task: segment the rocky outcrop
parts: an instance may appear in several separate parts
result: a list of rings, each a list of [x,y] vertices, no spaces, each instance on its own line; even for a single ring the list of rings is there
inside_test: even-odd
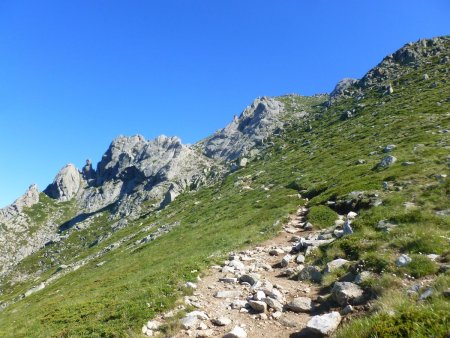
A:
[[[429,61],[431,57],[436,57],[440,58],[440,63],[450,64],[450,58],[444,55],[450,44],[450,36],[443,36],[430,39],[422,39],[413,43],[411,42],[405,45],[400,49],[384,58],[378,65],[367,72],[362,79],[358,80],[346,78],[338,82],[335,88],[330,95],[329,106],[341,98],[362,95],[362,90],[368,88],[377,88],[386,95],[394,93],[395,89],[395,82],[401,77]],[[424,79],[429,80],[428,74],[424,74]]]
[[[50,197],[56,199],[60,201],[67,201],[73,198],[77,193],[81,185],[81,175],[73,164],[68,164],[62,168],[56,176],[52,184],[51,184],[43,191]]]
[[[416,67],[421,65],[428,61],[430,57],[436,57],[444,53],[450,42],[450,37],[446,36],[429,39],[422,39],[416,42],[407,44],[394,53],[387,56],[382,60],[382,62],[368,72],[359,82],[360,87],[365,88],[377,85],[387,85],[394,80],[402,76]],[[444,58],[440,62],[450,62]]]
[[[129,137],[120,136],[113,141],[97,166],[95,187],[87,188],[79,198],[80,204],[85,211],[92,212],[116,203],[114,212],[123,215],[128,215],[139,209],[141,203],[146,200],[153,200],[160,201],[154,207],[164,207],[183,191],[197,188],[206,182],[207,176],[214,162],[191,147],[183,144],[178,137],[169,137],[162,135],[153,140],[146,140],[141,134]]]
[[[30,207],[39,202],[39,191],[37,185],[34,184],[29,187],[25,193],[14,202],[10,205],[4,208],[0,209],[0,223],[6,223],[12,218],[22,211],[26,207]]]
[[[283,128],[283,123],[281,120],[283,113],[283,103],[271,98],[263,97],[257,99],[248,107],[243,111],[239,117],[235,116],[232,122],[222,129],[218,131],[211,136],[199,142],[197,145],[206,156],[223,161],[232,161],[245,156],[257,153],[259,149],[263,148],[269,137]]]
[[[356,85],[359,81],[357,79],[349,78],[344,78],[338,82],[333,90],[330,94],[330,102],[334,101],[338,98],[345,96],[349,96],[353,93],[353,89],[352,87]]]

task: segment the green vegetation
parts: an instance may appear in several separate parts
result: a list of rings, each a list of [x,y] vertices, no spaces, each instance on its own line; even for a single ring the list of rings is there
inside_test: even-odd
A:
[[[337,213],[329,208],[329,207],[321,205],[317,206],[312,206],[309,211],[308,216],[308,221],[315,225],[318,229],[327,228],[333,225],[335,220],[337,219]]]
[[[449,261],[450,219],[435,212],[448,209],[449,181],[438,176],[448,171],[448,135],[441,130],[449,124],[449,94],[448,65],[436,61],[414,70],[394,82],[395,93],[387,96],[376,88],[365,90],[361,98],[345,98],[327,109],[323,104],[325,97],[286,96],[279,98],[294,116],[300,110],[308,111],[311,118],[291,120],[283,133],[268,140],[275,144],[262,157],[213,186],[182,194],[163,211],[149,213],[95,245],[89,246],[112,223],[107,212],[97,217],[88,229],[71,232],[64,246],[57,244],[44,248],[24,261],[18,268],[33,272],[41,268],[45,271],[32,282],[7,284],[0,296],[0,302],[16,299],[32,285],[36,285],[55,272],[59,264],[76,261],[107,247],[118,240],[129,237],[121,247],[62,277],[44,289],[10,306],[0,313],[0,337],[68,337],[78,336],[101,337],[137,336],[142,323],[162,311],[172,308],[182,293],[180,286],[183,281],[191,280],[208,265],[220,260],[226,252],[255,244],[274,235],[284,219],[305,201],[298,199],[297,192],[309,199],[310,211],[307,219],[318,229],[334,224],[337,213],[328,206],[327,201],[349,201],[352,191],[364,192],[364,196],[352,202],[359,216],[352,224],[355,233],[335,241],[315,253],[314,259],[321,265],[338,257],[347,259],[374,273],[374,277],[364,282],[364,287],[373,293],[373,308],[369,314],[346,323],[337,333],[337,337],[441,337],[448,333],[449,302],[438,292],[449,286],[448,272],[439,272],[437,264],[424,256],[431,253],[441,255],[441,264]],[[436,295],[423,301],[407,297],[402,279],[405,274],[435,282]],[[70,217],[71,204],[57,205],[43,197],[38,205],[27,212],[40,225],[47,219],[45,213],[60,210],[61,223]],[[388,143],[397,145],[392,154],[399,160],[390,167],[380,170],[375,167],[385,155],[382,150]],[[155,240],[144,244],[135,244],[159,227],[177,222],[175,229]],[[408,253],[413,261],[405,267],[397,268],[394,260],[402,253]],[[323,284],[328,285],[345,273],[343,268],[324,278]],[[358,107],[354,117],[342,121],[341,114],[353,107]],[[422,78],[426,72],[440,85],[433,89]],[[379,221],[388,221],[396,226],[388,231],[378,228]],[[252,189],[241,190],[240,182],[244,180]],[[382,203],[376,206],[369,204],[375,199]],[[406,161],[415,163],[407,166],[401,164]],[[261,187],[270,184],[268,192]],[[366,161],[357,165],[358,158]]]

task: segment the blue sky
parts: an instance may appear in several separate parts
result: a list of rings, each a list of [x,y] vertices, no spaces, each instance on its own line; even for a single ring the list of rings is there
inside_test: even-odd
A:
[[[217,1],[183,0],[177,1],[53,0],[1,0],[0,5],[0,207],[10,203],[25,191],[30,183],[37,183],[42,190],[51,182],[59,169],[70,161],[80,168],[87,157],[97,163],[114,137],[140,133],[150,139],[160,134],[177,135],[186,143],[193,143],[227,124],[234,114],[239,114],[255,97],[296,93],[307,95],[331,91],[337,81],[344,77],[360,77],[384,57],[409,41],[450,33],[450,1],[423,1],[334,1],[314,0],[255,1],[239,0]]]

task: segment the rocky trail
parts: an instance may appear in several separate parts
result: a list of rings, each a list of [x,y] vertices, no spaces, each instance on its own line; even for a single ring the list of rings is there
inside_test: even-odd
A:
[[[307,337],[329,335],[336,329],[345,314],[352,313],[356,309],[347,303],[350,298],[362,297],[362,291],[356,284],[350,283],[354,288],[342,292],[342,306],[335,309],[336,303],[329,303],[326,297],[320,294],[320,284],[314,283],[322,279],[322,272],[317,267],[304,265],[305,257],[321,245],[327,244],[342,236],[345,231],[351,231],[350,223],[341,216],[333,227],[322,231],[314,230],[312,225],[306,219],[308,208],[302,206],[283,228],[279,235],[254,248],[236,253],[230,253],[227,261],[221,266],[212,266],[203,278],[199,277],[197,283],[188,282],[184,287],[192,289],[192,296],[185,296],[183,305],[150,321],[142,326],[142,333],[147,336],[162,336],[160,330],[166,325],[178,325],[181,329],[174,337],[225,337],[229,338],[254,337]],[[327,270],[334,269],[348,262],[344,260],[335,260],[328,264]],[[196,310],[190,312],[179,320],[175,320],[177,311],[186,311],[193,308]],[[356,213],[350,213],[347,218],[355,217]]]

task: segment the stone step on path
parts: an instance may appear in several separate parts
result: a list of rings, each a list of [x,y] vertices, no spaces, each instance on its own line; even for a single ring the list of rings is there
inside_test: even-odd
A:
[[[227,260],[220,266],[211,267],[209,274],[194,284],[188,284],[193,290],[193,295],[184,297],[184,304],[176,310],[182,310],[189,306],[198,309],[188,313],[180,320],[181,330],[172,338],[191,337],[288,337],[303,330],[320,331],[328,334],[335,330],[341,319],[338,313],[319,313],[323,317],[313,315],[320,306],[319,285],[312,283],[310,279],[320,279],[322,271],[304,265],[305,257],[318,247],[337,239],[331,231],[327,239],[320,239],[324,232],[301,228],[293,228],[293,225],[300,224],[307,225],[308,207],[301,206],[280,234],[257,247],[247,250],[230,254]],[[166,314],[144,325],[141,331],[147,336],[161,336],[157,329],[171,317]],[[290,279],[289,277],[305,270],[305,280]],[[293,235],[289,229],[296,229],[303,236]],[[333,264],[344,263],[340,261]]]

